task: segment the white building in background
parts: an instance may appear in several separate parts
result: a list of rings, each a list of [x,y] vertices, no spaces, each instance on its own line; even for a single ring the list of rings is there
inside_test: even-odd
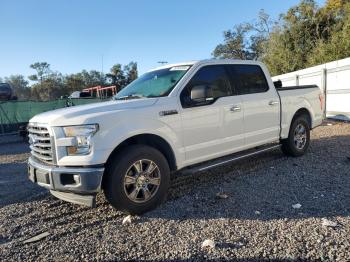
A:
[[[281,80],[284,86],[305,85],[318,85],[323,91],[325,95],[326,105],[326,116],[341,119],[350,120],[350,57],[345,59],[339,60],[324,64],[276,76],[272,78],[274,81]]]

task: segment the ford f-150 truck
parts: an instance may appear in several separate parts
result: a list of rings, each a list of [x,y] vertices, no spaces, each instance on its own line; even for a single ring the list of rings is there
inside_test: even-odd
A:
[[[133,214],[141,214],[156,207],[165,199],[170,183],[170,174],[178,174],[177,170],[201,171],[245,157],[278,147],[286,154],[297,157],[305,154],[310,142],[310,130],[321,124],[323,119],[323,99],[321,90],[317,86],[281,87],[280,83],[274,84],[267,69],[262,63],[254,61],[220,60],[204,60],[163,66],[147,72],[123,89],[110,101],[66,108],[47,112],[34,116],[30,121],[28,126],[31,155],[28,161],[28,170],[30,180],[48,189],[54,196],[70,202],[94,206],[97,192],[103,191],[110,204],[117,209]]]

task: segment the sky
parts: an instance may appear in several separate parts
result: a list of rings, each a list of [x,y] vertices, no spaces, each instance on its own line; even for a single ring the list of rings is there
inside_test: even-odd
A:
[[[289,7],[298,4],[299,0],[249,0],[244,1],[224,0],[143,0],[120,1],[114,0],[93,1],[89,0],[62,0],[58,1],[36,0],[0,0],[0,77],[8,76],[12,74],[22,74],[27,76],[35,72],[28,66],[35,62],[49,62],[52,70],[61,72],[65,74],[79,72],[84,69],[107,72],[116,63],[126,64],[133,60],[138,63],[139,72],[143,73],[152,68],[159,66],[158,61],[166,61],[170,63],[210,58],[215,46],[223,41],[223,31],[232,28],[235,24],[254,21],[260,9],[264,9],[273,18],[277,18],[280,13],[287,11]],[[323,0],[316,1],[322,5]]]

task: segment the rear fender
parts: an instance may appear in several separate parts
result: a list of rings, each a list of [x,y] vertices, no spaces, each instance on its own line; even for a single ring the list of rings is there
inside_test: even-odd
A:
[[[313,127],[313,123],[314,121],[313,117],[314,115],[314,111],[310,103],[307,99],[303,97],[299,97],[295,102],[294,100],[292,105],[292,103],[288,103],[287,105],[282,105],[282,123],[281,138],[284,139],[288,137],[290,128],[293,120],[299,110],[303,109],[307,110],[308,113],[310,118],[311,126],[309,127]]]

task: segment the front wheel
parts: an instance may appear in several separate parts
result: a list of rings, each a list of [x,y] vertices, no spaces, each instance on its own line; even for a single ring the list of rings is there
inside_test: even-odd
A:
[[[304,155],[307,150],[309,146],[310,140],[310,126],[306,116],[302,115],[297,117],[296,117],[293,121],[290,128],[289,135],[287,139],[282,140],[282,151],[287,155],[293,156],[295,157]]]
[[[170,171],[168,163],[164,156],[157,149],[144,145],[136,145],[128,147],[122,152],[111,159],[111,162],[108,166],[106,172],[106,178],[104,182],[104,192],[110,204],[117,209],[132,214],[141,214],[153,209],[161,203],[165,198],[169,187],[170,179]]]

